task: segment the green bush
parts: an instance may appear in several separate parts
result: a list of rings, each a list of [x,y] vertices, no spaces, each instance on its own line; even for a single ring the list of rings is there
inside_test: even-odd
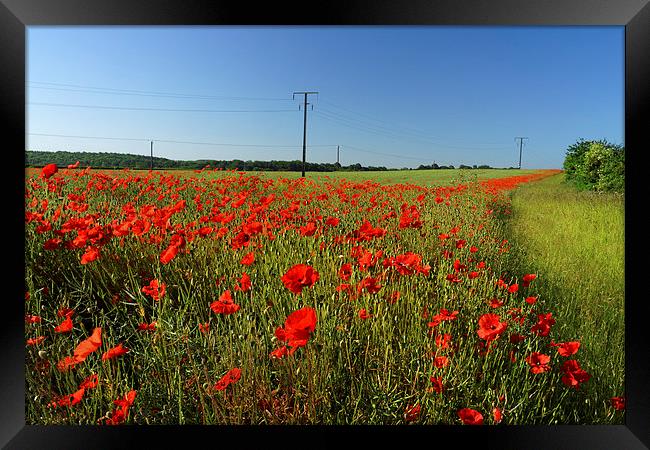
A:
[[[580,188],[598,191],[624,192],[625,168],[624,160],[625,158],[624,147],[609,143],[605,140],[593,141],[580,140],[568,148],[563,167],[566,174],[566,179]]]

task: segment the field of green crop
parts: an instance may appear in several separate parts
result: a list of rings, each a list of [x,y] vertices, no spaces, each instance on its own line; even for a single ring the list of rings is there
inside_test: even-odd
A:
[[[603,294],[609,302],[567,297],[567,292],[592,280],[561,282],[559,270],[543,252],[549,240],[563,246],[558,230],[553,237],[546,230],[565,229],[559,216],[541,230],[516,225],[544,208],[558,171],[486,171],[486,176],[474,177],[479,171],[421,171],[291,176],[205,171],[198,173],[114,171],[108,172],[49,167],[26,173],[26,318],[26,419],[28,424],[488,424],[623,423],[623,405],[614,399],[623,395],[616,354],[598,362],[608,338],[614,347],[624,330],[615,310],[621,300],[619,291]],[[594,242],[567,236],[575,241],[569,259],[582,254]],[[593,272],[607,284],[605,268]],[[606,223],[611,234],[619,224]]]
[[[383,184],[389,184],[408,183],[427,186],[446,185],[453,184],[457,182],[464,182],[524,175],[529,175],[537,172],[536,170],[520,169],[446,169],[440,170],[382,171],[313,173],[306,173],[306,178],[316,181],[332,179],[346,179],[352,181],[359,181],[370,180]],[[302,175],[298,172],[269,172],[264,174],[264,177],[296,179]]]

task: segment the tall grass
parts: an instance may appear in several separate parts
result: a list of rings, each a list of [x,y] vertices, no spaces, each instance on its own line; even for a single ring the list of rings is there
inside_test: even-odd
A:
[[[520,270],[536,272],[540,277],[539,294],[557,314],[559,339],[580,340],[586,370],[596,375],[584,386],[588,393],[583,406],[596,423],[609,420],[613,415],[609,398],[623,395],[625,369],[624,346],[624,299],[625,289],[624,266],[624,199],[622,195],[580,191],[564,181],[564,174],[559,174],[541,181],[522,186],[513,193],[511,215],[506,223],[507,234],[512,242],[511,263]]]

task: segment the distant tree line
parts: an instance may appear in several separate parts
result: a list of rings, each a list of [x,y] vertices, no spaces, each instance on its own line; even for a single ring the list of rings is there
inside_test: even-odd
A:
[[[161,169],[198,170],[208,166],[212,169],[252,171],[281,171],[298,172],[302,170],[302,161],[297,160],[289,161],[246,161],[238,159],[230,160],[173,160],[164,158],[130,154],[101,152],[76,152],[58,151],[54,152],[34,151],[25,151],[25,167],[41,167],[53,163],[62,168],[79,161],[81,168],[90,167],[100,169],[150,169],[153,160],[153,168],[157,170]],[[359,163],[343,166],[338,163],[320,163],[306,162],[305,167],[307,172],[362,171],[384,171],[389,170],[383,166],[363,166]],[[416,169],[402,168],[405,170],[456,169],[453,165],[443,166],[434,163],[430,165],[421,165]],[[469,166],[460,164],[459,169],[493,169],[489,165]]]
[[[420,165],[416,170],[427,170],[448,169],[455,169],[455,165],[441,166],[434,162],[430,165]],[[494,169],[488,165],[474,165],[470,166],[468,165],[460,164],[458,168],[461,169]],[[510,167],[510,169],[514,169],[514,167]]]
[[[25,167],[40,167],[52,163],[62,167],[79,162],[81,167],[89,167],[103,169],[120,169],[124,168],[139,169],[149,169],[153,163],[153,169],[173,169],[198,170],[208,166],[212,169],[252,171],[302,171],[302,161],[256,161],[235,159],[231,160],[172,160],[164,158],[130,154],[99,152],[74,152],[60,151],[54,152],[32,151],[26,151],[25,156]],[[363,166],[358,163],[347,166],[343,166],[338,163],[320,163],[306,162],[305,167],[306,171],[315,172],[351,171],[387,171],[387,167]]]
[[[568,148],[563,166],[566,179],[581,189],[605,192],[624,192],[625,182],[625,150],[623,146],[610,143],[605,140],[586,140],[582,139]]]

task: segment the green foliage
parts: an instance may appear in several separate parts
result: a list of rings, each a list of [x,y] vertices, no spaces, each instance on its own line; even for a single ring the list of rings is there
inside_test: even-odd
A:
[[[146,170],[151,167],[152,160],[150,156],[116,153],[69,152],[63,151],[52,152],[32,151],[25,151],[25,167],[40,167],[53,163],[62,168],[79,161],[82,168],[89,166],[96,169],[120,169],[125,168]],[[229,161],[223,160],[205,160],[185,161],[154,157],[153,162],[154,170],[164,169],[199,170],[208,166],[213,169],[252,171],[276,171],[299,172],[303,170],[302,161],[245,161],[237,159]],[[387,171],[387,167],[363,166],[358,163],[348,166],[342,166],[337,163],[316,163],[308,162],[304,165],[307,172],[360,171]]]
[[[563,167],[566,173],[566,179],[582,189],[600,191],[623,192],[625,183],[625,149],[621,146],[609,143],[605,140],[592,141],[581,140],[568,148]]]

